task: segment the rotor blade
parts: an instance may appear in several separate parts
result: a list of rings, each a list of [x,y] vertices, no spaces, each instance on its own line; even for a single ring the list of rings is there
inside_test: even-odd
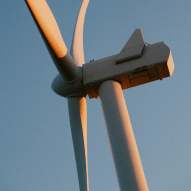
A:
[[[89,0],[83,0],[78,16],[76,23],[73,39],[73,40],[70,52],[72,53],[70,54],[74,56],[73,57],[77,65],[80,66],[85,63],[84,57],[83,40],[83,30],[85,17],[87,6],[88,8]]]
[[[86,102],[86,98],[84,97],[70,97],[72,98],[68,98],[68,105],[70,121],[72,137],[75,155],[76,163],[77,168],[80,191],[89,191],[88,178],[88,172],[87,153],[87,115]]]
[[[45,0],[25,0],[26,3],[29,9],[38,28],[47,48],[59,72],[64,79],[64,80],[69,81],[73,80],[77,78],[79,73],[78,68],[69,53],[63,40],[59,29],[55,19],[48,5]]]

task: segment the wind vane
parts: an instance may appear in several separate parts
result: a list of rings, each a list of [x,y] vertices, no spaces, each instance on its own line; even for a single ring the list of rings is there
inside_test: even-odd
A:
[[[41,35],[59,73],[53,81],[52,86],[53,91],[59,95],[67,98],[72,136],[77,168],[80,191],[89,191],[88,178],[87,149],[87,123],[86,96],[88,95],[90,99],[100,97],[112,152],[119,185],[121,191],[147,191],[148,188],[137,147],[122,90],[171,76],[174,69],[174,65],[170,49],[164,42],[157,43],[146,46],[141,29],[136,29],[119,54],[91,62],[85,64],[83,46],[83,28],[85,15],[89,0],[83,0],[79,13],[75,29],[71,51],[71,56],[67,49],[61,35],[55,19],[48,5],[45,0],[25,0],[28,7],[39,30]]]

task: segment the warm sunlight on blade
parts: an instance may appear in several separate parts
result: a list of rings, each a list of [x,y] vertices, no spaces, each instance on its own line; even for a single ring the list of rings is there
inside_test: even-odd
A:
[[[58,58],[60,58],[64,57],[67,53],[67,49],[63,40],[59,29],[55,19],[46,1],[44,0],[26,0],[34,16],[42,31],[49,43],[53,50],[56,54]]]
[[[75,61],[78,66],[83,66],[81,65],[85,63],[84,57],[83,40],[83,29],[85,17],[87,6],[88,8],[89,0],[83,0],[83,2],[80,9],[77,20],[74,34],[73,43],[73,56]]]

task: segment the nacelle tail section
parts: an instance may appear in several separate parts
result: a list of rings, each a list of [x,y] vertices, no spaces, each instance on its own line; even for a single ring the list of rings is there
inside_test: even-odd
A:
[[[138,58],[142,57],[141,56],[142,51],[145,45],[145,42],[142,33],[141,29],[136,29],[133,34],[132,34],[130,38],[121,51],[118,55],[116,60],[116,64],[119,64],[128,61]]]

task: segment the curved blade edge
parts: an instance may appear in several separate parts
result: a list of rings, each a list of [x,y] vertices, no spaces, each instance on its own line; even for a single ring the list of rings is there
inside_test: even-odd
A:
[[[26,4],[27,3],[29,10],[30,8],[31,13],[35,19],[39,26],[42,32],[46,38],[48,42],[56,54],[58,58],[60,58],[64,57],[67,53],[67,49],[61,35],[59,28],[55,19],[46,1],[44,0],[25,0]]]
[[[80,191],[89,191],[88,175],[88,171],[87,152],[87,115],[86,102],[86,98],[84,97],[71,97],[73,98],[68,98],[68,105],[70,121],[71,129],[72,136],[74,149],[78,176]]]
[[[76,23],[72,44],[70,52],[74,59],[77,65],[78,66],[82,66],[85,62],[84,56],[83,41],[83,32],[85,16],[86,12],[89,2],[89,0],[83,0],[78,16]]]
[[[59,29],[55,19],[48,5],[45,0],[25,0],[26,3],[38,29],[47,48],[52,59],[60,74],[65,81],[71,81],[77,78],[79,74],[79,71],[77,66],[70,55],[63,40]]]

